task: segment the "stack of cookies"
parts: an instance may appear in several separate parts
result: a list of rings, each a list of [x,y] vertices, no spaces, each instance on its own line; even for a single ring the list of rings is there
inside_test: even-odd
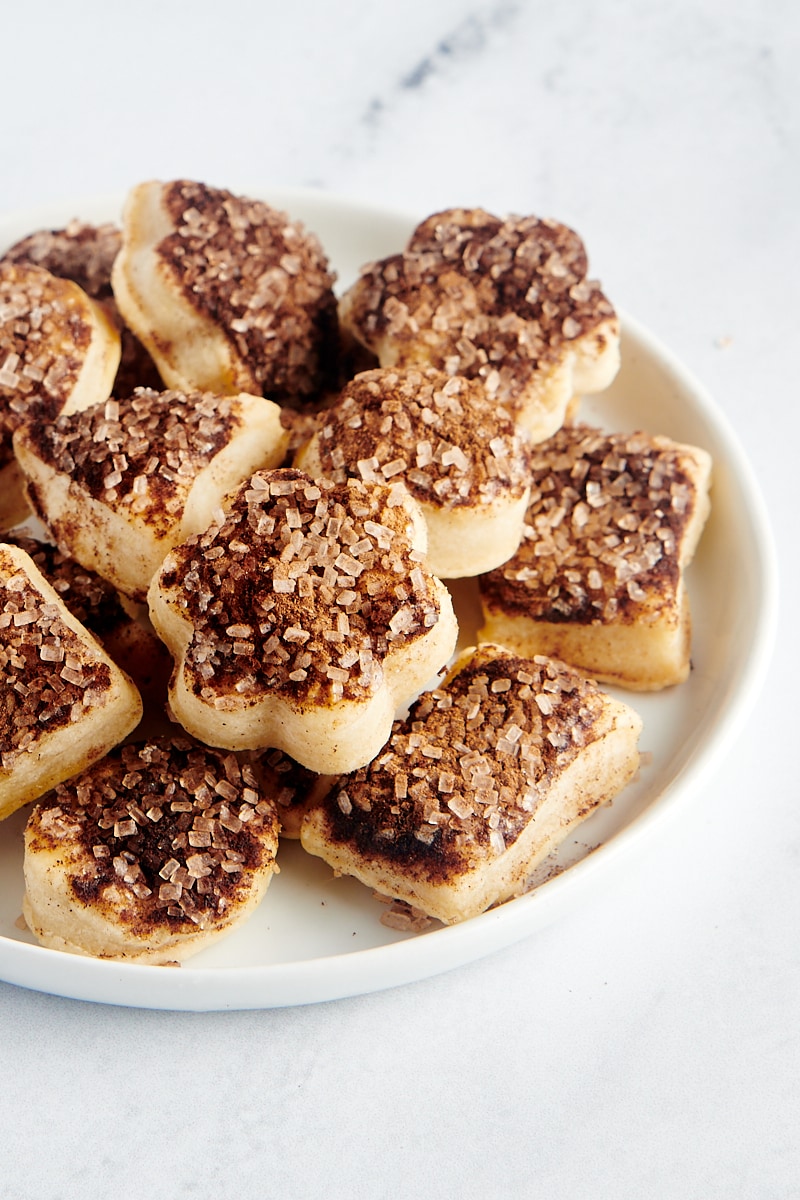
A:
[[[394,255],[367,265],[342,297],[319,238],[268,204],[188,181],[142,183],[129,195],[120,225],[35,232],[0,258],[0,647],[3,717],[0,727],[0,817],[34,801],[25,834],[25,919],[42,944],[79,953],[157,963],[178,962],[231,929],[260,903],[276,867],[281,834],[413,914],[452,924],[519,894],[569,831],[628,784],[639,769],[640,716],[600,683],[640,692],[678,685],[690,670],[691,625],[684,576],[709,510],[710,459],[704,451],[646,432],[608,432],[580,422],[580,397],[607,388],[619,366],[619,319],[589,270],[579,236],[558,222],[455,209],[428,217]],[[484,616],[475,646],[459,646],[459,614],[450,581],[472,577]],[[35,515],[46,540],[19,526]]]

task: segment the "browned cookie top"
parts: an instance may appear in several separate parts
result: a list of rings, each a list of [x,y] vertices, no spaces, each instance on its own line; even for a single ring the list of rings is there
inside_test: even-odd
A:
[[[685,448],[645,433],[611,434],[583,425],[565,428],[533,449],[531,468],[533,486],[522,544],[510,562],[480,578],[481,596],[489,609],[553,622],[635,620],[642,602],[659,596],[673,596],[680,570],[679,545],[697,504],[697,491],[686,470]]]
[[[584,746],[603,701],[595,686],[561,663],[540,657],[531,661],[494,648],[485,648],[445,686],[420,696],[405,721],[398,721],[384,750],[366,767],[342,778],[324,803],[328,836],[334,841],[350,842],[361,855],[402,864],[403,870],[430,880],[444,880],[467,869],[476,856],[501,854],[529,822],[542,792],[556,768],[561,770]]]
[[[84,567],[54,544],[40,541],[23,533],[13,534],[7,533],[3,535],[5,543],[14,545],[25,551],[57,593],[71,613],[91,632],[101,639],[124,622],[130,619],[122,605],[119,594],[114,587],[91,570]]]
[[[324,473],[335,480],[349,476],[383,482],[399,477],[418,500],[446,507],[489,502],[499,495],[522,497],[528,483],[526,449],[510,415],[489,399],[478,383],[431,368],[412,367],[379,369],[361,373],[345,387],[339,404],[320,417],[319,454]]]
[[[81,412],[58,417],[50,426],[36,426],[28,434],[41,459],[80,484],[93,498],[128,510],[154,528],[173,526],[193,481],[244,422],[233,398],[198,392],[187,393],[171,390],[160,392],[142,388],[122,400],[112,399]]]
[[[71,395],[83,367],[92,332],[86,297],[71,281],[59,279],[42,268],[26,263],[0,263],[0,466],[12,459],[11,437],[16,428],[25,422],[31,412],[39,412],[46,421],[59,412]]]
[[[432,215],[415,229],[404,252],[366,266],[355,289],[348,317],[368,348],[390,338],[396,362],[426,361],[453,374],[482,377],[491,395],[514,398],[540,366],[557,361],[570,342],[589,332],[614,315],[614,309],[596,283],[587,278],[587,257],[579,235],[560,223],[531,216],[502,219],[480,209],[453,209]]]
[[[164,204],[175,225],[175,231],[158,243],[157,252],[180,287],[184,299],[223,330],[264,394],[275,400],[314,394],[320,389],[337,356],[336,304],[332,289],[334,278],[318,239],[286,215],[263,202],[235,196],[228,191],[189,181],[176,181],[165,185]]]
[[[183,736],[118,747],[85,772],[51,790],[37,805],[29,826],[32,848],[58,849],[64,841],[77,841],[94,866],[90,873],[82,868],[71,876],[70,886],[77,899],[103,910],[106,889],[129,889],[131,904],[120,913],[118,902],[107,904],[117,919],[126,919],[133,934],[146,937],[154,927],[168,925],[204,926],[222,917],[248,888],[250,874],[275,854],[278,824],[274,803],[263,796],[249,767],[240,765],[234,754],[223,754]]]
[[[122,243],[121,230],[112,223],[93,225],[74,219],[63,229],[37,231],[20,240],[5,253],[0,261],[33,263],[42,267],[56,276],[74,281],[89,295],[97,299],[110,299],[112,295],[111,280],[111,269]]]
[[[0,762],[4,771],[11,771],[19,755],[34,750],[41,736],[72,722],[79,722],[87,710],[104,704],[112,687],[110,668],[86,645],[91,639],[82,640],[64,621],[59,606],[51,602],[35,587],[6,546],[0,546],[0,720]]]
[[[257,472],[239,491],[219,523],[175,549],[160,574],[160,586],[194,626],[184,669],[196,693],[212,702],[221,693],[236,693],[245,704],[250,696],[278,691],[296,700],[326,704],[343,697],[361,698],[373,691],[382,676],[382,661],[388,652],[412,642],[439,621],[440,608],[431,577],[419,563],[424,556],[414,549],[405,488],[311,479],[295,469]]]

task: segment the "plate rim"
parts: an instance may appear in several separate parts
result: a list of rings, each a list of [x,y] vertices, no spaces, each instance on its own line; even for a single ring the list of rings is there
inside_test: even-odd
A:
[[[265,1009],[323,1002],[383,990],[428,978],[477,960],[535,934],[563,913],[574,910],[597,881],[683,807],[711,774],[737,736],[763,688],[775,644],[778,609],[777,554],[766,505],[753,469],[726,415],[694,373],[646,326],[617,306],[624,335],[662,365],[692,397],[693,406],[721,444],[751,524],[752,541],[758,552],[755,614],[751,638],[730,695],[725,700],[707,739],[695,748],[680,771],[632,822],[576,864],[527,894],[460,924],[427,931],[416,937],[365,949],[289,962],[237,966],[165,968],[72,955],[0,935],[0,979],[11,984],[67,998],[134,1008],[185,1011]],[[410,231],[420,218],[401,210],[314,188],[260,187],[241,194],[260,195],[285,208],[310,204],[407,226]],[[122,197],[111,194],[48,204],[0,215],[0,230],[26,221],[31,230],[53,220],[56,213],[121,209]]]

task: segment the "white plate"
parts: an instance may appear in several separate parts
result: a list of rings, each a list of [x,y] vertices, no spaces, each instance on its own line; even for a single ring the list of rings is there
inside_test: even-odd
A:
[[[562,870],[530,893],[459,926],[403,935],[379,923],[385,908],[354,880],[334,879],[328,867],[289,842],[280,849],[281,870],[260,909],[243,928],[178,969],[116,963],[73,956],[40,947],[18,923],[23,888],[21,838],[26,814],[19,812],[0,826],[0,978],[26,987],[80,999],[142,1007],[187,1010],[263,1008],[323,1001],[398,985],[451,969],[526,937],[584,899],[646,838],[657,835],[663,820],[700,787],[732,741],[755,700],[765,672],[774,634],[777,586],[772,544],[762,502],[746,460],[724,419],[704,390],[656,339],[630,318],[623,317],[622,369],[610,390],[583,407],[586,417],[612,431],[640,428],[704,446],[714,457],[713,511],[688,578],[694,625],[693,672],[687,684],[659,695],[627,697],[645,718],[641,749],[649,754],[639,777],[614,803],[583,824],[559,855]],[[412,218],[309,192],[270,191],[262,194],[318,233],[345,288],[365,261],[400,249],[415,222]],[[34,229],[61,227],[74,215],[92,221],[119,219],[120,200],[99,200],[12,216],[0,221],[0,249]],[[473,586],[458,588],[457,607],[467,634],[476,607]]]

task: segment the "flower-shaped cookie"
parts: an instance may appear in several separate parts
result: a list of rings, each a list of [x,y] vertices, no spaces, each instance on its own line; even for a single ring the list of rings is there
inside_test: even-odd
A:
[[[318,431],[296,457],[295,464],[315,477],[323,476],[338,480],[349,476],[371,481],[401,480],[419,503],[428,527],[427,566],[438,577],[451,578],[476,575],[504,563],[519,546],[529,490],[527,447],[508,413],[488,396],[479,381],[448,375],[432,367],[376,369],[360,374],[346,386],[336,407],[322,414]]]
[[[157,392],[141,388],[123,400],[112,399],[85,412],[60,417],[49,426],[24,428],[15,435],[15,449],[34,507],[54,537],[72,556],[134,599],[144,601],[149,583],[168,549],[209,524],[227,492],[234,490],[255,468],[276,466],[283,461],[288,435],[282,427],[279,407],[262,397],[245,394],[221,397],[210,393]]]
[[[49,423],[59,412],[75,412],[108,398],[120,357],[120,337],[102,307],[71,281],[58,278],[40,267],[26,263],[0,262],[0,529],[10,528],[29,512],[12,447],[13,432],[30,420],[39,426]]]
[[[384,749],[370,765],[338,780],[326,798],[309,809],[301,828],[302,845],[341,873],[353,875],[372,888],[448,923],[463,920],[524,890],[532,871],[561,843],[573,827],[627,784],[638,769],[641,720],[631,708],[608,696],[563,663],[542,657],[530,661],[495,645],[463,652],[442,686],[420,696],[404,721],[398,721]]]
[[[321,387],[337,351],[337,318],[332,275],[318,239],[289,217],[265,203],[191,181],[141,183],[130,192],[124,211],[123,245],[111,275],[115,298],[124,319],[151,353],[168,387],[262,394],[276,401],[313,396]]]
[[[425,526],[417,505],[403,486],[313,480],[298,470],[258,471],[235,495],[217,523],[170,552],[148,591],[151,620],[177,661],[169,693],[172,710],[187,730],[207,743],[235,749],[277,747],[320,775],[349,770],[368,762],[388,736],[395,713],[447,662],[456,642],[457,627],[448,590],[424,568]]]
[[[501,219],[480,209],[452,209],[430,217],[415,229],[404,252],[368,265],[340,302],[340,319],[344,328],[378,356],[381,366],[428,364],[448,372],[482,379],[485,387],[539,441],[561,426],[570,400],[579,393],[599,391],[611,381],[618,367],[619,324],[613,308],[596,283],[587,278],[587,258],[581,238],[564,225],[530,216]]]

